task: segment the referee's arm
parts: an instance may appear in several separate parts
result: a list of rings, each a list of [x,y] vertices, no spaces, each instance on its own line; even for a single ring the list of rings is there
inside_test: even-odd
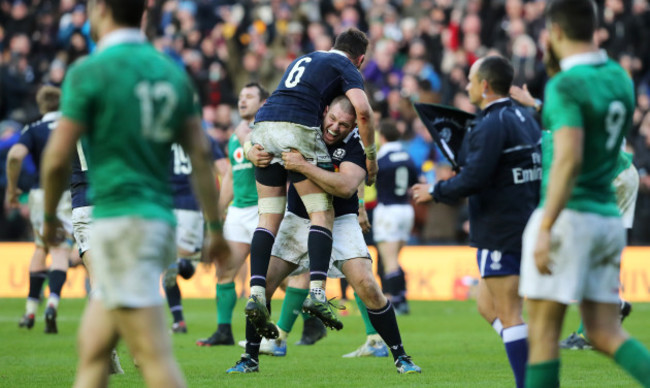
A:
[[[434,201],[450,204],[454,204],[460,199],[476,193],[485,187],[489,182],[498,164],[502,152],[505,135],[502,127],[503,123],[498,120],[492,120],[480,124],[465,138],[469,143],[469,148],[465,159],[465,163],[459,174],[448,180],[439,182],[434,186],[433,197]]]

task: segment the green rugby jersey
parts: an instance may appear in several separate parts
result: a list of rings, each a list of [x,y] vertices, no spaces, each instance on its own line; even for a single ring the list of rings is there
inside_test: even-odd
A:
[[[587,53],[568,58],[562,61],[563,70],[547,83],[542,117],[544,126],[547,130],[543,136],[543,165],[542,192],[540,206],[544,206],[553,155],[553,132],[563,127],[580,127],[584,132],[584,142],[582,167],[566,207],[577,211],[594,213],[606,216],[619,216],[612,182],[616,175],[617,161],[623,139],[631,125],[634,108],[634,93],[632,81],[624,70],[615,62],[608,59],[603,51],[596,53]]]
[[[97,51],[71,68],[66,76],[62,92],[62,116],[85,125],[84,144],[88,145],[87,161],[89,168],[90,197],[94,205],[93,218],[129,216],[163,220],[174,225],[173,204],[169,182],[169,150],[172,143],[178,140],[180,131],[186,119],[199,115],[193,88],[184,70],[156,50],[138,29],[123,29],[112,32],[100,41]]]
[[[232,169],[233,179],[233,194],[234,198],[232,206],[240,208],[258,205],[258,198],[253,164],[245,157],[243,149],[236,134],[233,134],[229,140],[228,147],[229,157]]]

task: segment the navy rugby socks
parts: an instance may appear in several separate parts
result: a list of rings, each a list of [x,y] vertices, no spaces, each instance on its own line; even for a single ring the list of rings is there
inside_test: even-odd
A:
[[[332,232],[324,227],[313,225],[310,228],[308,238],[308,251],[310,263],[310,281],[325,281],[327,277],[332,249]]]
[[[390,301],[388,301],[386,305],[382,309],[375,310],[367,308],[369,319],[373,326],[388,346],[395,360],[399,357],[406,354],[402,342],[394,310]]]

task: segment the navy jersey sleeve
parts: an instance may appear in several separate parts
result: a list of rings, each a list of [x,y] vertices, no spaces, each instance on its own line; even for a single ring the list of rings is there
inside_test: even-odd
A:
[[[34,137],[33,138],[34,131],[30,130],[32,128],[29,126],[25,126],[22,131],[20,136],[18,140],[18,143],[22,144],[28,149],[30,153],[33,153],[35,144]]]
[[[348,60],[340,62],[339,70],[343,80],[342,85],[342,89],[344,93],[352,89],[359,89],[364,90],[364,85],[363,78],[361,74],[357,68]]]
[[[417,183],[418,183],[419,173],[419,171],[415,165],[414,161],[410,158],[408,162],[409,176],[409,185],[407,186],[411,187]]]
[[[449,180],[438,182],[435,187],[433,195],[436,201],[446,203],[454,203],[462,197],[466,197],[481,190],[491,178],[500,158],[505,138],[505,134],[497,120],[485,120],[465,137],[467,153],[465,157],[465,163],[460,173]]]
[[[208,136],[209,140],[211,144],[213,159],[213,161],[215,161],[226,158],[226,157],[219,143],[211,137]]]

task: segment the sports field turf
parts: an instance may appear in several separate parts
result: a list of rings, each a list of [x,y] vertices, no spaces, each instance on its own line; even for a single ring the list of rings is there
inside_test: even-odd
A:
[[[249,375],[226,375],[224,370],[233,365],[243,351],[239,346],[202,348],[195,345],[195,339],[210,335],[215,328],[215,306],[212,300],[185,300],[184,307],[189,334],[174,336],[174,350],[190,387],[377,387],[381,386],[480,387],[515,387],[501,342],[490,326],[483,322],[476,311],[474,302],[412,302],[412,315],[398,318],[406,350],[423,370],[421,375],[400,376],[395,371],[391,358],[342,359],[341,355],[352,351],[366,339],[363,324],[355,309],[343,321],[346,327],[340,332],[329,332],[327,337],[313,346],[295,346],[303,327],[299,319],[289,340],[288,355],[283,358],[261,356],[260,373]],[[68,387],[72,384],[76,366],[75,335],[85,301],[80,299],[63,299],[59,312],[59,335],[43,335],[42,306],[35,327],[30,331],[18,329],[17,322],[23,312],[24,299],[0,299],[0,387]],[[637,387],[635,383],[610,360],[593,351],[562,351],[562,387]],[[626,329],[650,347],[650,304],[637,303],[625,324]],[[144,385],[124,345],[120,344],[118,349],[126,374],[111,378],[111,387],[138,387]],[[243,339],[243,300],[237,304],[233,330],[237,341]],[[577,325],[577,309],[571,308],[564,332],[568,335]],[[274,320],[279,315],[280,301],[274,301]]]

